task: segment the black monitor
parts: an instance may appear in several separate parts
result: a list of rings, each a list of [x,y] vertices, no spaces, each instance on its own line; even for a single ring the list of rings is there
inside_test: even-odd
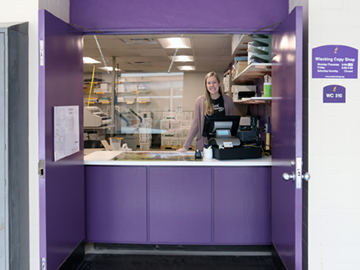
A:
[[[206,115],[205,118],[203,131],[202,136],[207,138],[216,137],[216,128],[218,131],[218,135],[223,136],[221,135],[225,136],[229,135],[234,136],[237,134],[238,129],[240,120],[240,116],[231,115],[223,116],[210,116]],[[225,134],[225,130],[230,130],[230,134]],[[224,134],[221,134],[223,130]]]

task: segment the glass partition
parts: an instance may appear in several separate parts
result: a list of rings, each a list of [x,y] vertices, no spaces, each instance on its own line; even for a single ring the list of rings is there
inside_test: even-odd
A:
[[[115,84],[112,83],[112,74],[105,73],[89,74],[84,74],[84,136],[85,152],[97,150],[109,144],[111,150],[118,150],[119,148],[130,149],[134,151],[171,150],[179,149],[185,142],[193,117],[193,111],[184,111],[183,106],[183,82],[184,76],[183,72],[173,73],[129,73],[117,74]],[[114,116],[111,115],[111,106],[114,106]],[[115,86],[114,101],[112,91],[113,84]]]

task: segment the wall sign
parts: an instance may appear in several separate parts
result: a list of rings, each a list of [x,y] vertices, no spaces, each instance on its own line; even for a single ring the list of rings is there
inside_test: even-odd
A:
[[[79,144],[80,140],[79,132],[80,128],[79,123],[79,106],[54,106],[54,161],[58,160],[73,154],[80,150]]]
[[[327,85],[329,86],[325,86],[323,90],[323,103],[345,103],[346,99],[346,91],[345,87],[338,85]]]
[[[358,50],[354,48],[346,46],[338,45],[325,45],[327,46],[322,46],[312,49],[312,78],[331,78],[340,79],[353,78],[357,78],[358,68]]]

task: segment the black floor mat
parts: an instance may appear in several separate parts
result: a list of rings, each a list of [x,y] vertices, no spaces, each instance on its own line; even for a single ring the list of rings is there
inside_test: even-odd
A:
[[[273,270],[275,269],[272,264],[272,260],[270,256],[176,256],[154,255],[130,255],[108,254],[87,254],[84,263],[78,270],[161,270]]]

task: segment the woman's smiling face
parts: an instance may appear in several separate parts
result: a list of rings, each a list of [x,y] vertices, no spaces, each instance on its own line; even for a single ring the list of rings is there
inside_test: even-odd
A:
[[[219,91],[220,83],[215,76],[210,76],[212,77],[207,78],[206,82],[206,86],[209,93],[213,100],[215,97],[215,99],[219,97]]]

